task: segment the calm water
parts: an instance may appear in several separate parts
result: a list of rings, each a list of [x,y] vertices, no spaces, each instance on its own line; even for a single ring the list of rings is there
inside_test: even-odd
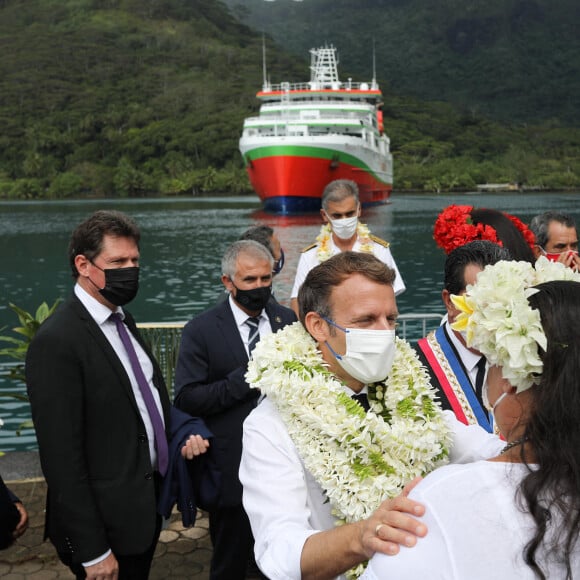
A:
[[[286,265],[274,284],[276,296],[283,304],[288,302],[300,250],[313,241],[319,230],[320,222],[318,215],[289,217],[275,216],[261,212],[256,197],[245,198],[97,201],[0,203],[0,328],[13,328],[17,320],[7,304],[13,302],[27,310],[35,309],[42,301],[51,302],[70,293],[72,279],[65,254],[71,229],[94,210],[102,208],[118,209],[132,216],[142,228],[140,293],[130,308],[138,320],[144,322],[185,321],[214,304],[222,289],[220,263],[223,250],[249,226],[264,222],[276,229],[286,254]],[[395,196],[391,204],[367,209],[362,216],[374,233],[390,241],[392,251],[408,289],[398,300],[400,312],[441,312],[440,291],[444,253],[432,241],[432,228],[437,214],[449,204],[456,203],[495,208],[513,213],[527,223],[536,214],[551,208],[567,211],[580,221],[580,194],[405,195]],[[19,437],[14,432],[28,414],[28,405],[0,397],[0,416],[6,423],[0,431],[0,450],[34,448],[35,440],[32,430],[24,430]],[[0,392],[16,389],[0,378]]]

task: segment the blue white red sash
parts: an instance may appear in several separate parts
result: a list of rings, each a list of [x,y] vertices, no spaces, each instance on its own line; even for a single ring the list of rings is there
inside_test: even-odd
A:
[[[431,333],[425,338],[419,340],[418,345],[425,356],[445,395],[458,420],[467,425],[472,424],[478,424],[490,433],[494,432],[493,423],[480,403],[477,398],[469,378],[463,367],[445,332],[441,325],[437,330]]]

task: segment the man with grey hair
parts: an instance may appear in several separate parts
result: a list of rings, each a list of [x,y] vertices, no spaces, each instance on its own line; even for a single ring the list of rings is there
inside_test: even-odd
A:
[[[230,293],[228,299],[191,320],[184,328],[175,375],[175,405],[186,413],[204,418],[214,436],[213,455],[220,473],[220,478],[217,504],[208,508],[213,553],[210,576],[212,580],[243,580],[253,548],[253,540],[248,520],[242,505],[242,489],[238,475],[242,446],[242,424],[249,413],[257,404],[259,393],[248,385],[245,378],[249,357],[259,338],[276,331],[297,319],[292,311],[276,303],[269,302],[272,280],[273,257],[263,245],[250,239],[234,242],[226,251],[222,261],[222,283]]]
[[[580,269],[580,259],[578,255],[578,238],[575,221],[569,214],[553,211],[547,211],[534,217],[530,223],[530,230],[534,233],[535,239],[534,254],[537,260],[542,255],[553,261],[560,262],[576,271]]]
[[[399,295],[405,290],[405,286],[389,248],[389,243],[371,234],[367,226],[359,222],[361,211],[357,184],[351,180],[334,180],[326,186],[321,199],[322,208],[320,212],[324,223],[316,242],[307,247],[302,251],[298,265],[294,284],[291,294],[291,306],[295,313],[299,312],[297,302],[298,292],[308,273],[312,268],[334,255],[344,251],[352,251],[372,254],[396,272],[394,286],[395,295]]]

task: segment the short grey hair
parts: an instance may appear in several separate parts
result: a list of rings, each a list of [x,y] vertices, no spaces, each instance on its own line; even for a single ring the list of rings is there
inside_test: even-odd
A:
[[[574,219],[569,214],[553,211],[547,211],[534,217],[529,224],[529,228],[533,233],[535,237],[535,243],[542,248],[544,248],[548,242],[548,232],[550,223],[554,221],[559,223],[568,228],[572,228],[576,229],[576,224]]]
[[[357,184],[354,181],[343,179],[330,182],[324,189],[321,199],[322,208],[326,211],[329,203],[335,203],[340,202],[349,197],[353,197],[358,205],[359,203],[359,193]]]
[[[273,269],[274,260],[271,254],[265,246],[253,240],[240,240],[233,243],[226,251],[222,259],[222,273],[231,279],[235,276],[237,261],[240,255],[244,254],[256,260],[266,260],[270,265],[270,270]]]

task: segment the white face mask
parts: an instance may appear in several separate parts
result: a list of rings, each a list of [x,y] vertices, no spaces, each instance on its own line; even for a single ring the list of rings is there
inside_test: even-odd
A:
[[[343,240],[347,240],[352,238],[357,232],[358,219],[357,215],[352,217],[334,220],[329,219],[333,233],[339,238]]]
[[[495,424],[495,418],[494,413],[499,404],[508,394],[507,392],[502,393],[498,398],[493,406],[490,404],[488,396],[488,389],[487,376],[483,385],[482,392],[482,401],[485,408],[490,412]]]
[[[387,377],[391,369],[396,352],[395,337],[395,330],[378,330],[351,328],[342,328],[330,320],[324,319],[331,324],[346,333],[346,353],[342,355],[337,354],[327,342],[327,345],[336,358],[341,367],[352,377],[366,384],[382,381]]]

